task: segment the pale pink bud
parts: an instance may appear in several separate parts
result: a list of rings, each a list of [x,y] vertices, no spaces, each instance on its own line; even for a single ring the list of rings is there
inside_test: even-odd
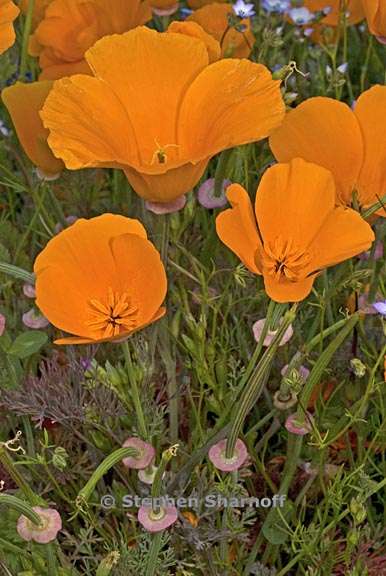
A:
[[[258,342],[260,340],[265,322],[265,318],[263,318],[254,323],[252,328],[255,341]],[[279,345],[279,346],[283,346],[289,341],[293,334],[293,329],[291,324],[285,332]],[[278,330],[268,330],[263,343],[264,346],[269,346],[272,342]]]
[[[145,207],[150,211],[158,215],[173,213],[183,209],[186,203],[186,196],[182,195],[172,202],[164,203],[145,201]]]
[[[24,325],[32,329],[39,329],[47,327],[49,325],[49,321],[42,315],[33,308],[27,312],[22,315],[22,320]]]
[[[158,532],[164,530],[172,525],[178,518],[177,508],[174,506],[170,506],[160,507],[159,512],[154,512],[151,506],[143,506],[138,509],[138,520],[147,531],[152,532]]]
[[[160,16],[169,16],[173,14],[178,10],[179,6],[179,2],[177,2],[171,6],[167,8],[162,8],[164,9],[152,7],[152,11],[155,15]]]
[[[310,421],[312,416],[307,412],[307,418],[299,422],[297,412],[287,417],[285,424],[285,428],[291,433],[296,435],[303,436],[309,433],[312,429]]]
[[[152,445],[136,437],[130,437],[125,440],[122,446],[125,447],[131,447],[138,451],[138,455],[124,458],[122,461],[125,466],[129,468],[139,469],[143,469],[148,467],[154,459],[155,455],[155,450]]]
[[[5,330],[6,326],[6,319],[4,315],[0,313],[0,336],[2,336]]]
[[[17,532],[21,538],[27,541],[34,541],[41,544],[45,544],[54,541],[62,527],[62,523],[60,515],[55,509],[47,508],[43,508],[39,506],[36,506],[32,509],[40,516],[42,523],[41,525],[36,525],[24,515],[20,516],[17,523]]]
[[[211,178],[207,180],[199,187],[197,195],[198,201],[202,206],[208,209],[221,208],[227,204],[227,199],[225,193],[226,188],[231,184],[231,180],[224,180],[222,186],[221,191],[221,195],[217,197],[214,195],[215,183],[215,178]]]
[[[26,283],[24,284],[23,285],[23,294],[28,298],[35,298],[36,296],[35,288],[33,285]]]
[[[222,471],[227,472],[233,471],[239,469],[245,462],[248,456],[247,448],[243,441],[238,438],[236,442],[233,456],[229,458],[226,457],[226,449],[227,439],[223,439],[211,447],[208,454],[208,457],[215,467]]]

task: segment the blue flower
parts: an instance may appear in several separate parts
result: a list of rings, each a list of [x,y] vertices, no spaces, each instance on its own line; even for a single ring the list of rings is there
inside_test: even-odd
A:
[[[380,314],[383,316],[386,316],[386,300],[384,301],[377,302],[372,305],[375,310]]]
[[[313,20],[314,16],[314,15],[311,11],[304,7],[302,8],[294,8],[290,10],[289,10],[288,14],[295,24],[299,25],[303,25],[307,24]]]
[[[233,10],[236,15],[242,19],[251,17],[255,15],[256,14],[254,6],[254,4],[244,2],[244,0],[237,0],[233,6]]]
[[[287,11],[290,7],[290,0],[262,0],[262,8],[267,11],[270,12],[274,12],[283,13]]]

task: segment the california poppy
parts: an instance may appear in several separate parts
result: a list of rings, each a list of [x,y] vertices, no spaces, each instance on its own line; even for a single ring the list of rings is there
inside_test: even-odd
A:
[[[210,158],[224,149],[262,139],[281,123],[285,112],[279,81],[275,80],[265,66],[245,60],[226,59],[210,64],[206,44],[200,39],[177,33],[159,33],[143,26],[124,34],[107,37],[99,41],[87,52],[86,57],[95,77],[78,75],[56,81],[41,113],[45,127],[50,130],[48,142],[55,155],[62,158],[67,168],[76,169],[94,166],[122,168],[135,191],[146,200],[157,202],[170,202],[192,189],[203,173]]]
[[[55,79],[78,73],[92,74],[85,58],[85,52],[99,39],[110,34],[125,32],[151,19],[151,10],[146,0],[130,0],[130,6],[127,5],[127,0],[89,0],[85,2],[81,0],[52,0],[45,10],[44,17],[37,27],[30,41],[30,52],[32,56],[39,56],[39,62],[42,72],[39,79]]]
[[[192,21],[178,21],[176,20],[171,23],[168,28],[168,32],[179,33],[201,39],[206,45],[208,51],[209,63],[219,60],[221,56],[221,48],[219,42],[214,37],[209,34],[197,23]]]
[[[384,0],[362,0],[363,6],[367,20],[369,29],[371,33],[375,35],[381,43],[386,43],[386,4]]]
[[[257,189],[254,212],[248,193],[238,184],[231,185],[227,190],[227,196],[232,208],[221,213],[216,220],[217,232],[222,242],[234,252],[251,272],[263,275],[266,292],[276,302],[294,302],[302,300],[310,293],[315,278],[322,269],[334,265],[359,253],[370,246],[375,237],[371,228],[355,210],[335,206],[335,185],[333,175],[324,168],[297,158],[286,164],[276,164],[265,172]]]
[[[147,237],[145,229],[139,221],[118,215],[105,214],[88,220],[80,219],[51,239],[36,259],[34,266],[36,278],[36,305],[55,327],[76,336],[55,340],[56,344],[71,344],[94,343],[123,338],[130,335],[163,316],[166,310],[161,306],[166,294],[167,282],[164,268],[159,253]]]
[[[354,111],[344,103],[325,97],[309,98],[287,114],[282,124],[271,136],[270,145],[274,155],[281,162],[286,162],[296,157],[301,157],[308,161],[316,163],[330,170],[335,177],[339,202],[351,206],[354,190],[360,207],[365,207],[376,203],[386,192],[386,87],[378,85],[366,91],[357,100]],[[386,210],[382,208],[377,212],[386,217]]]
[[[2,91],[1,97],[11,117],[17,133],[20,142],[25,152],[30,159],[39,169],[43,176],[49,177],[62,171],[64,167],[63,161],[55,157],[47,144],[48,130],[44,128],[42,121],[39,115],[39,111],[42,107],[47,96],[52,87],[52,81],[40,81],[42,82],[26,83],[18,82]]]
[[[223,56],[238,58],[247,58],[250,54],[254,44],[255,38],[251,30],[250,19],[247,18],[240,21],[240,25],[246,29],[239,31],[229,25],[228,16],[234,13],[231,4],[222,4],[215,2],[197,10],[186,19],[189,21],[193,21],[199,24],[205,31],[216,39],[221,45]]]
[[[15,43],[15,33],[13,25],[13,22],[17,17],[20,11],[18,7],[10,0],[0,0],[0,55]]]

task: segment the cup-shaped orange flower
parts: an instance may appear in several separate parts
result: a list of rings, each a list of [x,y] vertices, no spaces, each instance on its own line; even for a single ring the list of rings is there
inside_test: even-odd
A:
[[[247,58],[250,54],[254,44],[255,38],[251,30],[250,18],[242,19],[240,23],[246,29],[239,31],[234,28],[229,26],[228,16],[233,14],[233,5],[215,2],[207,5],[197,10],[186,19],[189,21],[193,21],[199,24],[205,31],[216,39],[221,44],[222,56],[236,58]]]
[[[322,18],[321,23],[327,26],[338,26],[341,16],[341,7],[345,8],[345,13],[348,24],[355,24],[364,19],[364,12],[362,4],[362,0],[345,0],[345,3],[340,0],[304,0],[304,6],[312,12],[316,12],[328,9],[328,12],[324,18]]]
[[[75,344],[94,343],[125,338],[163,316],[166,310],[162,306],[167,290],[166,274],[158,251],[148,239],[145,229],[139,221],[118,215],[104,214],[88,220],[80,219],[51,239],[36,259],[34,266],[36,278],[36,304],[51,323],[58,328],[75,336],[56,340],[56,344]]]
[[[64,165],[63,161],[55,157],[47,144],[48,130],[44,128],[39,112],[42,107],[53,84],[51,81],[40,81],[42,82],[26,83],[18,82],[11,86],[2,90],[1,97],[10,115],[20,142],[26,154],[39,170],[42,176],[51,177],[59,173],[64,169]]]
[[[386,43],[386,4],[384,0],[362,0],[363,6],[367,20],[369,29],[371,33],[375,35],[382,43]]]
[[[335,185],[333,176],[328,170],[300,159],[295,159],[287,164],[276,164],[265,172],[257,190],[254,211],[248,193],[238,184],[231,185],[227,190],[227,197],[233,207],[221,213],[216,220],[217,233],[224,244],[234,252],[252,273],[263,275],[266,292],[276,302],[297,302],[307,297],[319,272],[323,269],[343,261],[367,249],[375,238],[371,228],[355,210],[335,206]]]
[[[45,127],[50,130],[48,142],[55,155],[63,160],[68,169],[115,166],[122,168],[135,191],[146,200],[157,202],[170,202],[192,189],[201,176],[210,158],[222,150],[264,138],[281,123],[285,111],[279,81],[273,79],[267,67],[246,60],[224,59],[209,65],[208,48],[203,40],[178,33],[160,33],[143,26],[124,34],[111,36],[100,40],[87,52],[86,57],[95,76],[78,75],[58,80],[46,101],[41,114]]]
[[[351,205],[354,191],[356,192],[358,204],[363,208],[376,203],[386,192],[386,86],[375,86],[361,94],[353,110],[345,104],[330,98],[318,97],[308,99],[287,114],[282,124],[271,136],[270,145],[274,155],[281,162],[286,162],[296,157],[301,157],[308,161],[316,163],[330,170],[335,177],[339,201],[346,205]],[[377,214],[386,216],[386,211],[381,208]]]
[[[15,43],[15,33],[13,25],[14,20],[16,19],[20,11],[18,7],[10,0],[0,0],[0,55]]]
[[[146,0],[116,0],[53,0],[45,9],[44,17],[37,27],[31,39],[30,46],[30,53],[34,56],[39,56],[39,62],[42,72],[39,79],[55,79],[78,73],[92,73],[85,59],[85,52],[99,39],[109,34],[122,33],[146,22],[151,19],[151,10]]]

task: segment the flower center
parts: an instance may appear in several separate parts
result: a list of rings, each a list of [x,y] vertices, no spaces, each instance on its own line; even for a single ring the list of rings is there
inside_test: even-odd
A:
[[[92,299],[88,302],[89,308],[89,315],[90,319],[86,322],[87,326],[100,333],[102,331],[103,337],[110,337],[119,335],[122,332],[133,330],[137,324],[136,319],[138,311],[138,307],[131,302],[127,293],[119,294],[113,292],[112,288],[109,288],[107,298],[103,301]]]
[[[275,240],[264,244],[264,248],[259,255],[261,258],[264,271],[269,275],[275,277],[276,281],[285,280],[293,282],[298,281],[306,276],[305,271],[311,260],[311,255],[307,252],[295,246],[291,238],[285,240],[279,235]]]

